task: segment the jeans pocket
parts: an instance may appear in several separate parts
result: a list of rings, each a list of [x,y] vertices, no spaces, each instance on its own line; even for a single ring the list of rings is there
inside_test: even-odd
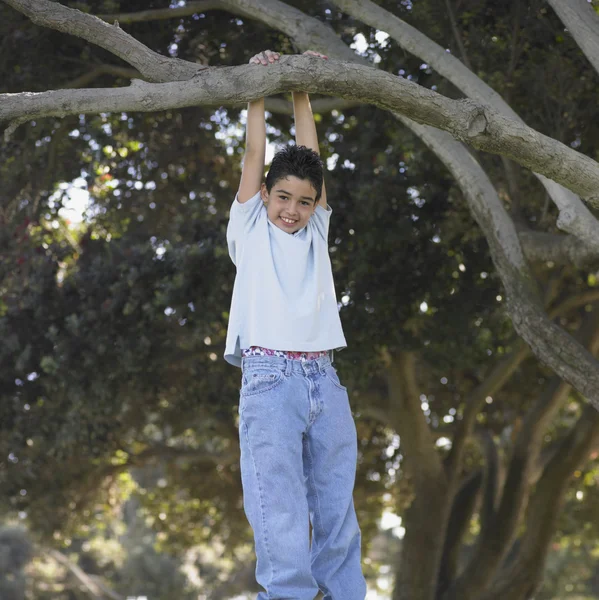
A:
[[[273,389],[279,385],[283,379],[283,371],[276,369],[272,369],[262,367],[253,369],[246,369],[242,374],[242,384],[240,392],[242,396],[246,397],[264,393]]]
[[[326,376],[331,382],[334,386],[343,391],[347,392],[347,388],[342,385],[338,376],[337,371],[331,364],[325,368],[324,372]]]

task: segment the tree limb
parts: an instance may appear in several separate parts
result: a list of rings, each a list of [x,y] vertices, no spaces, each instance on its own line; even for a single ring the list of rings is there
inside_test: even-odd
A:
[[[527,503],[530,490],[531,472],[537,464],[542,442],[542,437],[556,412],[568,397],[571,387],[555,376],[547,386],[546,390],[528,411],[518,434],[511,457],[506,481],[497,512],[493,511],[493,518],[487,520],[488,526],[482,528],[477,545],[477,551],[469,564],[453,585],[450,594],[446,597],[466,599],[478,597],[488,586],[509,550],[521,519],[522,513]],[[582,341],[593,355],[599,348],[599,309],[587,315],[580,326],[579,335]]]
[[[127,88],[102,88],[34,93],[0,94],[0,122],[81,113],[136,111],[145,112],[196,105],[227,105],[240,103],[286,91],[303,91],[356,99],[408,116],[415,121],[448,131],[456,138],[482,150],[507,156],[560,182],[586,197],[591,204],[599,206],[599,163],[561,143],[501,115],[489,107],[481,106],[470,100],[452,100],[409,81],[369,67],[331,60],[323,61],[307,56],[283,56],[277,63],[264,70],[251,65],[207,69],[199,73],[193,80],[154,84],[136,80]]]
[[[515,329],[531,346],[535,355],[592,402],[599,411],[599,364],[591,354],[567,333],[551,321],[545,313],[531,273],[523,258],[514,226],[486,174],[465,148],[449,139],[440,132],[414,124],[410,128],[417,130],[419,135],[436,153],[446,165],[459,183],[468,202],[471,212],[486,236],[490,247],[492,258],[507,291],[507,305]],[[466,171],[463,166],[469,159],[472,168]]]
[[[415,374],[415,355],[405,351],[394,357],[384,347],[381,353],[388,385],[391,424],[399,434],[401,441],[401,450],[406,459],[406,469],[416,498],[404,514],[405,537],[403,542],[410,552],[400,553],[399,574],[393,595],[399,598],[433,598],[443,550],[443,537],[438,533],[445,530],[451,507],[447,497],[448,487],[440,458],[435,448],[431,432],[422,409]]]
[[[590,4],[585,0],[548,0],[548,2],[574,39],[598,74],[599,74],[599,16]]]
[[[30,18],[33,23],[80,37],[114,54],[137,69],[149,81],[160,82],[186,80],[191,78],[206,67],[176,58],[165,57],[153,51],[121,29],[117,23],[110,25],[99,18],[50,0],[3,0],[9,5]]]
[[[289,36],[297,45],[305,50],[310,49],[327,54],[331,58],[350,60],[354,58],[360,59],[334,32],[329,26],[315,18],[310,17],[299,10],[278,0],[215,0],[213,1],[188,2],[185,7],[150,11],[145,11],[145,18],[139,18],[132,14],[123,14],[102,15],[107,19],[116,19],[122,22],[134,22],[134,20],[150,20],[154,18],[175,18],[209,10],[224,10],[231,13],[259,21]]]
[[[391,356],[387,349],[383,348],[381,353],[386,369],[390,403],[391,423],[400,436],[403,452],[409,465],[410,475],[417,493],[420,485],[425,486],[431,478],[443,481],[445,477],[439,455],[436,451],[432,434],[421,407],[420,394],[415,376],[415,357],[413,353],[401,352],[398,357]]]
[[[532,598],[541,578],[550,542],[553,536],[567,486],[573,472],[587,460],[591,449],[599,439],[599,413],[588,405],[576,424],[562,443],[559,451],[554,454],[538,484],[528,508],[526,530],[520,542],[517,554],[507,570],[503,571],[491,591],[483,596],[481,600],[503,600],[507,598],[514,600],[526,600]]]
[[[457,45],[461,55],[462,61],[468,69],[473,70],[464,46],[459,29],[458,29],[456,20],[454,12],[451,4],[451,0],[445,0],[445,3],[450,22],[452,32]]]
[[[489,105],[505,116],[524,124],[515,111],[490,87],[461,62],[421,32],[380,6],[369,0],[333,0],[342,11],[371,26],[386,32],[405,50],[418,57],[434,69],[469,97],[484,105]],[[535,173],[560,211],[557,224],[559,228],[574,235],[595,251],[599,250],[599,222],[595,218],[575,195],[555,183],[556,179],[538,169]],[[562,0],[554,0],[556,4],[568,4]]]
[[[472,434],[476,422],[476,418],[484,404],[486,398],[495,394],[503,387],[520,366],[531,354],[530,348],[521,340],[516,340],[512,351],[498,362],[480,385],[470,392],[465,401],[465,409],[454,436],[451,450],[447,460],[447,464],[451,479],[455,479],[459,473],[467,440]]]
[[[165,20],[174,18],[178,19],[211,10],[216,10],[224,8],[223,2],[216,0],[201,0],[188,2],[183,6],[177,6],[172,8],[154,9],[144,10],[131,13],[98,14],[97,17],[108,22],[112,22],[117,21],[121,24],[127,24],[159,20]]]
[[[528,262],[553,262],[555,266],[560,266],[572,264],[579,268],[591,267],[599,264],[599,251],[573,235],[562,235],[528,230],[517,232]]]

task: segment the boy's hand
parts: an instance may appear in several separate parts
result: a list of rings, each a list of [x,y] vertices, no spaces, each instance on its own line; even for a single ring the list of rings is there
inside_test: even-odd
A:
[[[267,65],[279,60],[280,54],[276,52],[270,50],[266,50],[259,53],[254,56],[249,60],[249,64],[258,64]]]
[[[303,55],[307,55],[316,57],[326,59],[328,60],[328,56],[322,54],[317,52],[308,50],[303,53]]]

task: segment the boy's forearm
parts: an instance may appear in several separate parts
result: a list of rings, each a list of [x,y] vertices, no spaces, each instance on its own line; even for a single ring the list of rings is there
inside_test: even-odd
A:
[[[265,113],[264,108],[264,98],[262,98],[248,103],[246,134],[246,146],[245,150],[246,154],[253,153],[264,156],[265,152],[266,140]]]
[[[248,103],[248,108],[246,130],[246,145],[241,177],[238,193],[238,200],[241,204],[247,201],[251,198],[259,191],[264,172],[266,136],[265,127],[264,98]]]
[[[312,111],[308,94],[304,92],[294,92],[293,97],[294,113],[296,136],[296,141],[297,145],[303,145],[319,153],[318,141],[316,129]]]

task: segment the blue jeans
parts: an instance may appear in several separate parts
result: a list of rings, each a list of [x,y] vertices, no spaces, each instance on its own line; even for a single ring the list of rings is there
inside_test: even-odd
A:
[[[367,590],[361,567],[361,535],[353,504],[353,495],[357,458],[357,435],[346,388],[342,386],[328,356],[306,361],[268,356],[250,356],[242,359],[242,381],[239,410],[240,461],[245,513],[253,530],[257,560],[256,579],[266,592],[259,592],[256,600],[313,600],[321,589],[325,600],[364,600]],[[309,523],[312,523],[312,541],[310,545]]]

